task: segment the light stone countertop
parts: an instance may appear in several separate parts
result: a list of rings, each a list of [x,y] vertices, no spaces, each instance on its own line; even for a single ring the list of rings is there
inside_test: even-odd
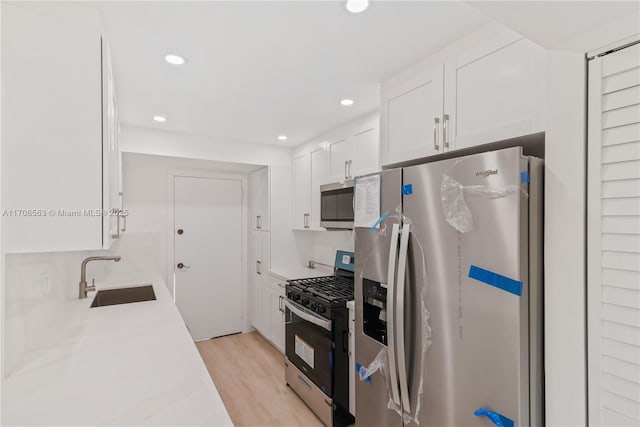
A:
[[[104,289],[146,284],[153,284],[157,300],[145,302],[94,308],[89,307],[96,293],[91,291],[87,299],[67,301],[62,309],[67,310],[69,320],[55,341],[29,352],[19,369],[3,380],[2,391],[2,425],[192,425],[231,426],[232,422],[165,284],[159,274],[126,274],[95,285],[99,289]]]
[[[334,273],[333,269],[322,266],[317,266],[313,269],[306,267],[280,268],[272,268],[270,271],[270,275],[280,280],[292,280],[306,278],[310,278],[328,276],[332,276]]]

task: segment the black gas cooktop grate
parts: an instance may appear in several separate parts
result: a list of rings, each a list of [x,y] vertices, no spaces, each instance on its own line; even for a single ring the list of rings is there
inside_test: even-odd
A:
[[[290,285],[305,293],[330,300],[343,301],[347,301],[352,300],[354,296],[353,284],[353,279],[339,276],[327,276],[323,277],[311,278],[293,280],[289,281]]]

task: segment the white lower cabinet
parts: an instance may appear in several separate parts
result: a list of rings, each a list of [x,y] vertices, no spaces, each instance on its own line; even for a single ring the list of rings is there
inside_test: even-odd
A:
[[[275,346],[284,354],[285,336],[285,282],[271,277],[270,296],[270,336],[268,337]]]
[[[262,335],[267,336],[270,322],[269,313],[269,306],[265,307],[264,300],[269,298],[269,279],[270,257],[270,233],[263,231],[252,231],[252,242],[251,253],[252,258],[251,291],[252,295],[251,314],[252,324]]]

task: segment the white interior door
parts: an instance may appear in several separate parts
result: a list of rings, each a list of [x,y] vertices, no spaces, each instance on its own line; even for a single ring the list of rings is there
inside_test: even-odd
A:
[[[234,333],[241,332],[241,289],[242,277],[241,273],[242,245],[242,182],[238,179],[223,179],[174,176],[174,253],[175,301],[194,340],[199,340]]]
[[[589,424],[593,426],[640,426],[640,43],[591,60],[589,64],[588,171],[588,368]]]

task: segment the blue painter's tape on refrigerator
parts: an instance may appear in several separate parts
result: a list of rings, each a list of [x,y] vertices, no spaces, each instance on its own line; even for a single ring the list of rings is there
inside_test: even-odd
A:
[[[529,183],[530,181],[530,176],[528,171],[521,171],[521,183]]]
[[[485,409],[481,408],[474,411],[474,415],[478,417],[483,416],[487,417],[492,423],[498,427],[514,427],[515,425],[514,421],[499,413]]]
[[[413,193],[412,188],[412,184],[407,184],[402,186],[402,193],[405,195],[409,195]]]
[[[470,266],[468,277],[469,276],[471,278],[519,296],[521,296],[522,292],[523,283],[519,281],[498,274],[473,265]]]
[[[367,375],[366,368],[363,367],[363,366],[358,363],[356,363],[355,369],[357,374],[365,376],[364,382],[370,382],[370,377],[371,376]]]
[[[388,211],[384,211],[383,213],[370,228],[369,230],[369,234],[372,234],[381,223],[389,214],[389,212]]]

